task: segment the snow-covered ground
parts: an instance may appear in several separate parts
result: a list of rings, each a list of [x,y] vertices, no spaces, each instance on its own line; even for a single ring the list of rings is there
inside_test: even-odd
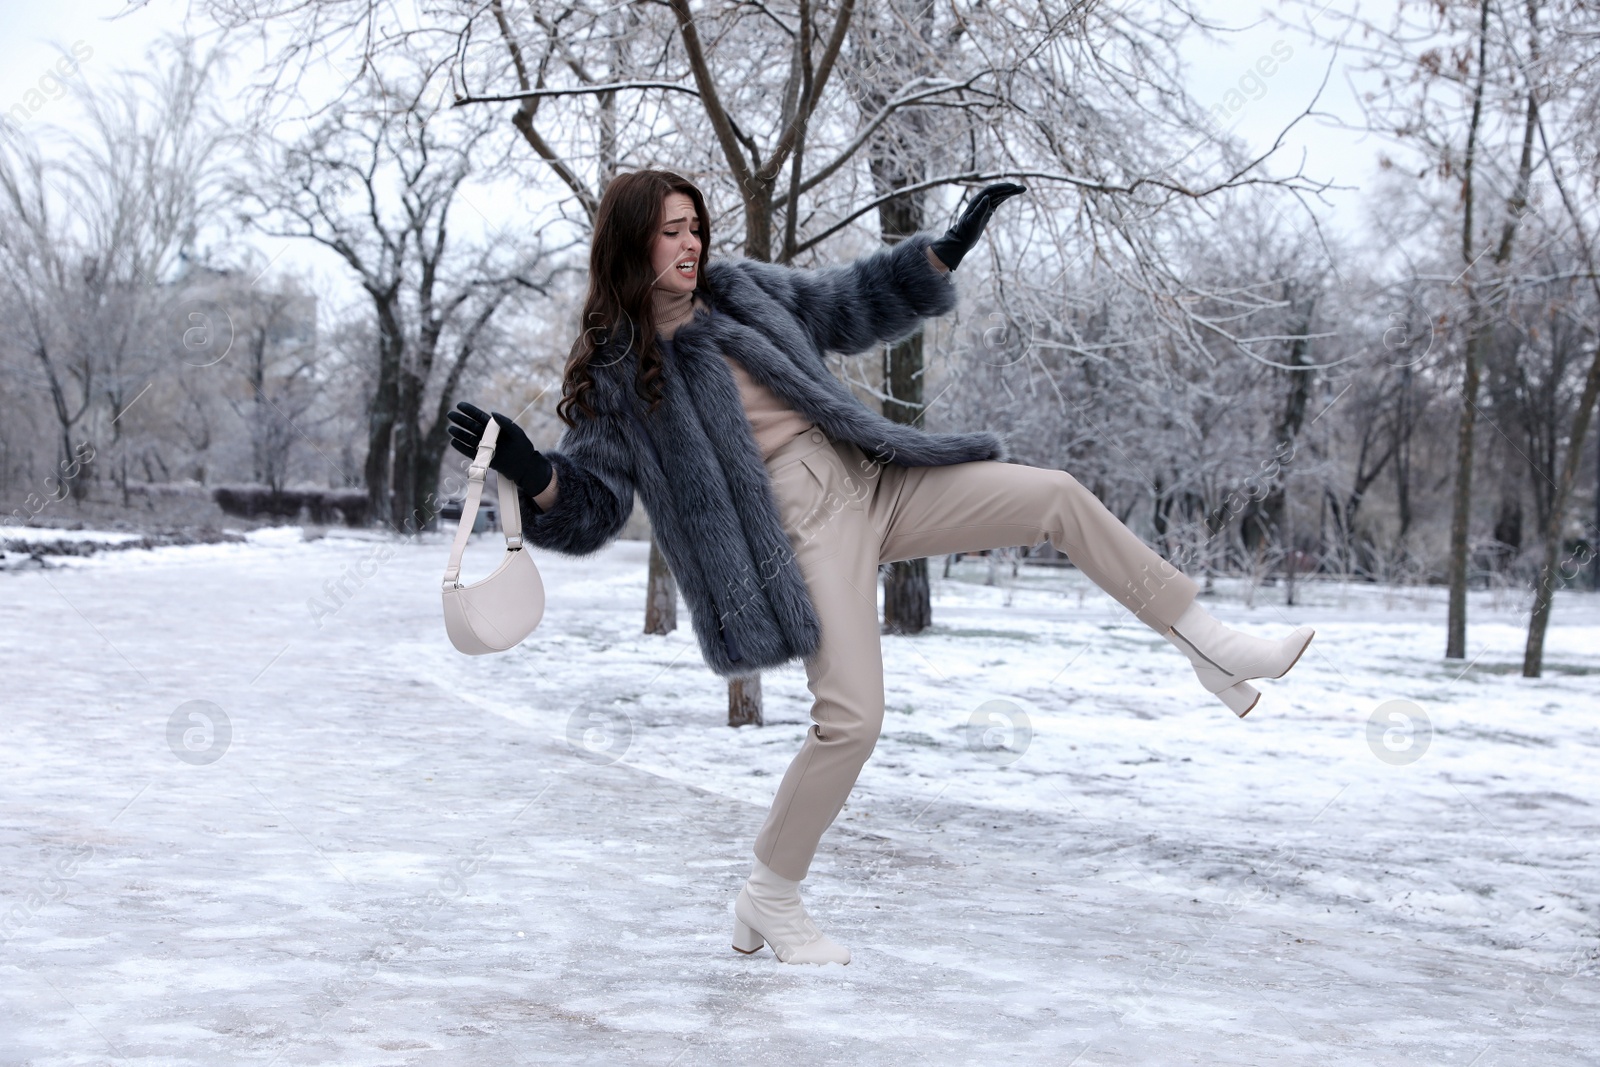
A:
[[[85,542],[112,545],[139,540],[141,535],[123,532],[57,529],[8,525],[0,525],[0,543],[12,540],[36,542]]]
[[[1311,584],[1285,609],[1281,589],[1219,588],[1215,613],[1266,633],[1304,620],[1320,631],[1305,660],[1242,721],[1200,689],[1183,658],[1071,571],[1028,569],[1009,587],[984,587],[980,561],[935,582],[935,632],[884,639],[890,712],[881,743],[804,884],[809,909],[855,956],[849,967],[800,968],[730,951],[730,908],[770,795],[803,733],[809,701],[800,665],[764,675],[767,727],[727,729],[725,684],[702,665],[686,620],[667,638],[640,634],[646,544],[623,541],[583,561],[539,552],[549,599],[544,625],[513,652],[462,657],[445,640],[437,590],[447,551],[442,534],[407,543],[342,531],[308,542],[295,529],[257,531],[245,543],[117,552],[0,574],[5,689],[0,730],[0,1062],[35,1064],[1073,1064],[1591,1064],[1600,1060],[1596,834],[1600,797],[1600,599],[1562,594],[1542,680],[1521,679],[1522,600],[1474,594],[1470,667],[1443,660],[1443,591]],[[467,575],[482,576],[499,550],[490,534],[473,545]]]
[[[18,558],[24,558],[27,552],[37,551],[44,553],[82,555],[91,554],[90,549],[98,550],[132,546],[143,539],[140,534],[93,530],[74,530],[0,525],[0,571],[15,565]]]

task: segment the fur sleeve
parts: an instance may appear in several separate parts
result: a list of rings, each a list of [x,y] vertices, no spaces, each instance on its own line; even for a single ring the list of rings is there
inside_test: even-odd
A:
[[[921,232],[848,264],[810,270],[746,260],[740,264],[758,286],[788,309],[807,330],[820,351],[847,354],[861,353],[880,343],[896,341],[911,333],[923,318],[945,314],[956,307],[957,295],[951,276],[940,272],[928,261],[926,249],[934,237]]]
[[[631,452],[613,417],[604,413],[591,420],[578,413],[576,425],[566,428],[555,450],[544,453],[554,468],[559,491],[549,511],[540,511],[531,495],[518,489],[525,539],[536,546],[571,555],[585,555],[601,549],[622,530],[634,506],[634,470]]]

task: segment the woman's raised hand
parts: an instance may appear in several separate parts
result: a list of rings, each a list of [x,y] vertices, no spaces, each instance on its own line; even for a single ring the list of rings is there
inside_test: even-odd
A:
[[[546,457],[536,450],[528,436],[509,417],[497,412],[490,414],[464,400],[448,413],[450,442],[455,449],[470,458],[474,458],[491,416],[500,427],[489,468],[509,479],[525,492],[535,496],[548,486],[553,476],[552,465]]]
[[[1025,187],[1017,183],[1004,182],[988,185],[971,199],[960,218],[944,234],[930,245],[933,253],[953,272],[964,256],[975,244],[984,231],[990,216],[999,204],[1010,197],[1026,191]]]

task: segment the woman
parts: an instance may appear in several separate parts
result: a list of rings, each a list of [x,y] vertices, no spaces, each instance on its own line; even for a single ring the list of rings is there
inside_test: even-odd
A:
[[[754,848],[754,870],[735,901],[734,948],[749,953],[768,943],[785,963],[848,963],[849,951],[822,933],[805,914],[798,892],[821,837],[844,804],[878,736],[885,707],[875,580],[881,562],[1052,541],[1084,574],[1187,655],[1203,685],[1242,717],[1259,697],[1247,680],[1284,675],[1313,636],[1305,627],[1277,641],[1252,637],[1221,626],[1195,602],[1196,584],[1160,558],[1066,472],[1008,463],[1005,441],[994,432],[933,433],[892,422],[866,407],[826,368],[824,352],[858,353],[909,334],[923,318],[953,310],[957,297],[949,275],[978,240],[995,206],[1024,188],[1007,182],[983,189],[943,237],[920,234],[847,265],[807,271],[748,260],[708,261],[709,219],[700,190],[675,173],[647,170],[617,176],[601,198],[595,226],[583,334],[573,345],[557,410],[566,426],[557,449],[542,455],[511,420],[464,403],[450,414],[454,447],[471,457],[490,416],[502,427],[491,467],[519,486],[527,542],[570,555],[592,553],[607,544],[628,520],[636,488],[651,519],[654,536],[684,595],[704,659],[719,675],[743,675],[803,658],[813,702],[811,727],[782,781]]]

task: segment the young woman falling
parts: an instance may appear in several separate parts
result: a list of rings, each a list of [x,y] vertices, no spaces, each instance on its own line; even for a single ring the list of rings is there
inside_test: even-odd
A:
[[[1005,182],[980,190],[946,234],[917,234],[847,265],[807,270],[747,260],[708,260],[709,216],[700,190],[675,173],[647,169],[613,178],[598,207],[581,335],[572,348],[557,409],[566,427],[556,449],[542,454],[509,418],[464,403],[451,413],[453,445],[471,457],[491,416],[502,427],[491,467],[518,485],[527,542],[572,556],[597,552],[621,531],[639,492],[654,535],[691,611],[695,635],[708,666],[723,676],[745,675],[802,658],[812,696],[811,726],[781,783],[754,845],[755,868],[734,902],[733,948],[749,954],[767,943],[784,963],[848,963],[850,954],[808,918],[798,892],[822,836],[842,808],[881,731],[885,696],[875,586],[880,563],[1049,542],[1097,585],[1188,657],[1203,687],[1242,717],[1259,699],[1249,680],[1285,675],[1312,640],[1309,627],[1270,641],[1223,627],[1196,602],[1197,586],[1134,535],[1068,472],[1008,462],[1005,439],[992,432],[934,433],[891,421],[863,405],[826,367],[824,352],[859,353],[910,334],[924,318],[950,312],[958,299],[950,276],[976,242],[995,207],[1024,188]]]

